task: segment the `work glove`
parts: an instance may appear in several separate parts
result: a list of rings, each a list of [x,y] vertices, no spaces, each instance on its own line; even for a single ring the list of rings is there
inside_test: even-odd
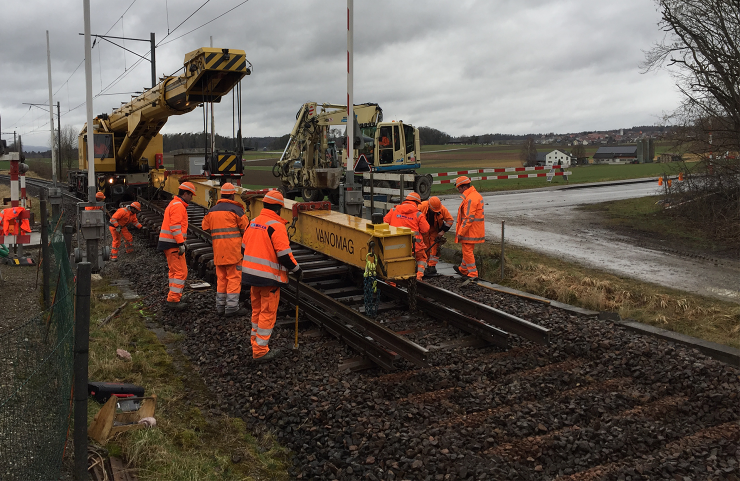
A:
[[[442,237],[444,236],[444,232],[443,231],[439,231],[441,232],[438,232],[437,237],[440,238],[438,237]]]
[[[295,270],[292,272],[298,282],[302,281],[303,275],[303,270],[299,267],[301,266],[297,266],[297,270]]]
[[[178,251],[179,255],[183,255],[185,252],[186,248],[184,244],[179,244],[178,247]]]

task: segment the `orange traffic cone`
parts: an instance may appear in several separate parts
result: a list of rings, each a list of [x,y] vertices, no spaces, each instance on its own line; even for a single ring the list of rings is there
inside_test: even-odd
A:
[[[658,185],[661,186],[663,185],[663,178],[661,177],[659,177]]]
[[[672,180],[670,179],[668,179],[667,182],[668,187],[671,187],[672,183]]]
[[[683,177],[683,173],[681,172],[679,172],[678,181],[680,182],[684,180]]]

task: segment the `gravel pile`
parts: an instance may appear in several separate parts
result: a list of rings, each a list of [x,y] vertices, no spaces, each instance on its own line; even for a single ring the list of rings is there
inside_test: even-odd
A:
[[[107,268],[109,276],[129,279],[165,328],[185,334],[181,346],[214,394],[209,410],[243,417],[252,430],[270,429],[295,455],[292,475],[298,479],[394,480],[511,479],[633,480],[642,479],[740,479],[740,372],[690,349],[628,332],[613,324],[474,286],[459,288],[460,280],[439,277],[430,282],[551,329],[551,346],[541,346],[513,337],[511,350],[463,348],[430,352],[430,368],[416,369],[402,362],[397,373],[373,369],[360,372],[338,371],[339,364],[358,355],[335,338],[320,335],[312,325],[301,327],[299,351],[293,353],[293,326],[275,329],[270,346],[288,350],[285,356],[268,364],[251,363],[249,319],[221,319],[214,313],[214,293],[189,293],[191,308],[181,314],[163,311],[167,288],[165,256],[145,247],[136,239],[136,253]],[[380,321],[426,347],[466,334],[421,315],[393,311],[381,314]],[[278,320],[291,318],[293,311],[287,308]]]

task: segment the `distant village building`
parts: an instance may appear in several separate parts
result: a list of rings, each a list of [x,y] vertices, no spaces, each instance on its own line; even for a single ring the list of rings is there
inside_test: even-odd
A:
[[[572,162],[572,154],[558,150],[554,150],[546,154],[546,161],[544,165],[548,166],[559,165],[563,167],[569,167]]]
[[[594,155],[593,157],[594,163],[611,164],[624,164],[637,162],[637,146],[618,146],[616,147],[600,147]]]
[[[537,152],[537,166],[556,166],[560,165],[563,167],[569,167],[572,163],[573,159],[572,154],[558,150],[554,150],[548,153],[544,152]]]

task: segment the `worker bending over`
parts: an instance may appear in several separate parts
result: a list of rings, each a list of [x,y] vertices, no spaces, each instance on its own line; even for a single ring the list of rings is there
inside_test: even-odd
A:
[[[255,361],[261,362],[276,358],[281,352],[277,349],[269,349],[268,344],[275,324],[280,294],[280,286],[288,284],[288,272],[295,274],[300,280],[301,269],[293,256],[285,224],[289,222],[280,217],[280,211],[284,204],[283,195],[277,191],[270,191],[263,199],[263,207],[259,215],[252,220],[245,232],[242,243],[244,254],[241,268],[243,285],[251,286],[252,327],[251,334],[252,355]]]
[[[454,270],[462,276],[477,279],[478,275],[474,255],[474,244],[485,242],[484,209],[483,198],[472,185],[470,179],[464,175],[456,179],[455,185],[461,195],[462,201],[458,210],[455,243],[462,243],[462,262],[460,266],[453,266]]]
[[[418,193],[413,192],[408,194],[403,202],[392,209],[384,216],[384,222],[395,227],[406,227],[411,229],[414,233],[414,251],[417,264],[417,270],[416,275],[418,281],[423,278],[427,262],[426,246],[424,242],[423,236],[429,232],[430,226],[426,218],[419,210],[419,206],[421,199]]]
[[[201,227],[205,230],[210,231],[214,256],[213,260],[217,274],[216,308],[217,313],[229,317],[248,314],[247,309],[238,307],[241,288],[241,272],[239,264],[242,260],[242,253],[241,248],[243,235],[249,223],[242,206],[234,200],[236,190],[233,184],[226,183],[221,186],[221,199],[209,211],[203,219]]]
[[[169,271],[168,276],[169,292],[167,298],[167,304],[169,308],[176,310],[184,309],[188,306],[181,300],[188,272],[185,255],[185,244],[188,226],[187,206],[196,192],[193,183],[185,182],[179,186],[178,195],[174,197],[165,210],[164,217],[159,237],[157,249],[164,252],[167,260]]]
[[[117,261],[121,237],[122,235],[124,242],[125,252],[129,254],[133,253],[133,238],[127,227],[129,224],[133,224],[137,229],[141,229],[142,227],[137,218],[137,213],[141,211],[141,206],[139,202],[132,202],[129,206],[119,208],[111,217],[109,223],[109,229],[112,236],[112,245],[110,259],[113,263]]]
[[[430,227],[428,233],[423,235],[423,239],[428,253],[427,267],[425,271],[426,275],[437,275],[436,266],[439,261],[439,251],[440,245],[444,243],[444,233],[450,230],[454,221],[448,209],[444,207],[438,197],[434,196],[421,203],[419,208],[421,213],[426,219]]]
[[[97,192],[95,197],[97,202],[102,202],[106,199],[104,193],[99,191],[100,192]],[[98,206],[88,206],[84,209],[90,211],[95,210],[104,210],[104,206],[100,205],[96,205]]]

